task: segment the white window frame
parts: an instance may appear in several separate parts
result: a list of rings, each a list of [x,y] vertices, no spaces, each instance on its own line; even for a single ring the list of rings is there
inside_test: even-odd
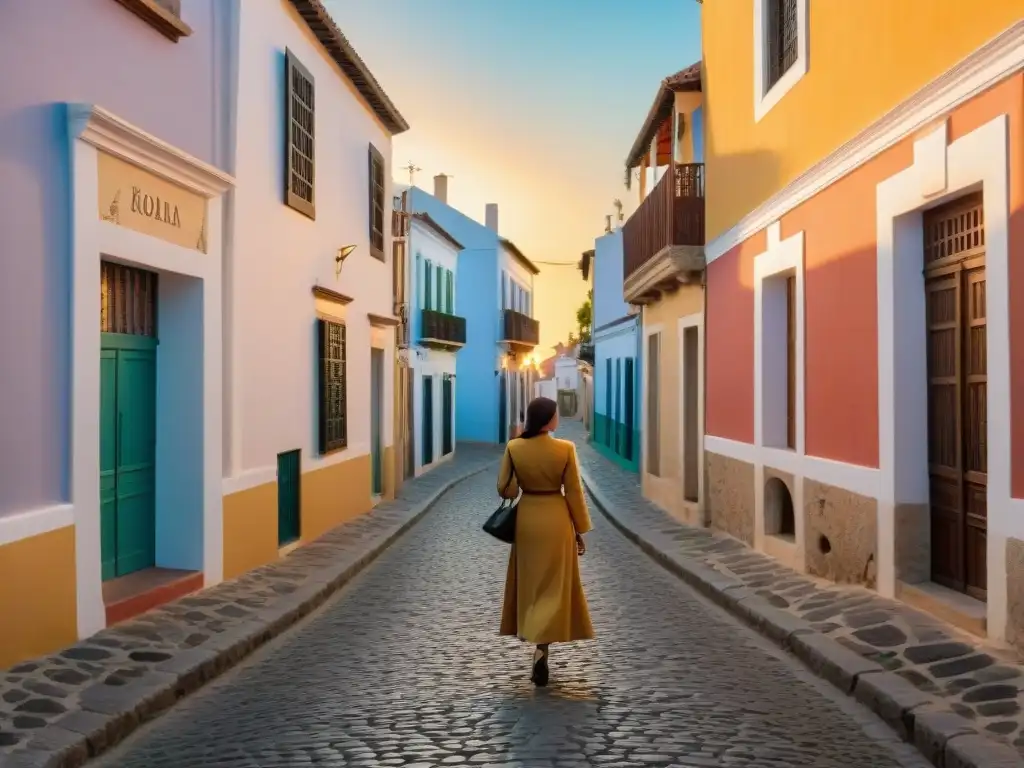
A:
[[[754,114],[755,122],[760,122],[777,103],[808,73],[809,47],[808,32],[809,24],[809,0],[797,0],[798,48],[797,59],[793,64],[771,88],[766,90],[767,73],[766,46],[768,17],[765,6],[768,0],[753,0],[754,10],[753,42],[754,46]]]
[[[803,456],[805,451],[805,375],[804,274],[804,232],[800,231],[785,240],[781,239],[779,222],[774,222],[767,230],[768,249],[754,258],[755,346],[755,446],[765,450],[765,456],[787,453]],[[788,400],[784,388],[787,377],[785,372],[786,358],[784,354],[766,355],[766,348],[783,345],[777,334],[785,330],[784,287],[780,279],[790,275],[795,275],[796,323],[795,353],[796,357],[795,410],[796,448],[785,448],[787,410],[779,406]],[[775,466],[785,466],[776,461],[766,458],[765,462]],[[767,331],[773,338],[765,339],[766,324],[770,326]]]

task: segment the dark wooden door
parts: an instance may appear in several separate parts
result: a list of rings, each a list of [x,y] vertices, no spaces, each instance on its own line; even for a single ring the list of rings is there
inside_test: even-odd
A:
[[[453,451],[452,430],[453,402],[453,382],[450,374],[445,374],[442,383],[442,416],[443,420],[442,429],[442,451],[443,455],[448,455]]]
[[[433,447],[434,443],[433,426],[434,401],[433,394],[433,375],[423,375],[423,384],[422,403],[423,425],[422,462],[423,467],[433,462]]]
[[[987,484],[987,367],[984,238],[981,220],[980,197],[974,197],[945,206],[925,216],[927,317],[929,474],[930,484],[932,577],[935,582],[983,600],[986,596]]]

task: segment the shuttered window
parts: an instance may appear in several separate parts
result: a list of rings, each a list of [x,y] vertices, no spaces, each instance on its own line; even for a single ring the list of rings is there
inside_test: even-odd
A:
[[[286,144],[285,201],[287,205],[309,217],[315,219],[315,92],[313,76],[298,60],[291,51],[286,50]]]
[[[427,259],[425,266],[424,299],[423,306],[429,310],[433,308],[432,301],[432,278],[433,266],[431,261]]]
[[[446,284],[447,295],[446,293],[447,311],[448,314],[454,314],[454,276],[452,270],[447,270],[446,277]]]
[[[319,361],[319,413],[318,438],[319,450],[321,454],[347,447],[347,387],[346,364],[346,330],[343,324],[322,319],[317,320],[318,329]]]
[[[369,238],[371,255],[383,261],[385,257],[384,247],[385,233],[385,165],[383,155],[371,144],[368,153],[369,175]]]

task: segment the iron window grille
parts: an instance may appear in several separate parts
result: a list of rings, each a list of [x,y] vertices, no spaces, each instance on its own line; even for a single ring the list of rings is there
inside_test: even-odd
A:
[[[767,39],[767,74],[765,91],[770,90],[795,63],[798,57],[798,46],[799,42],[797,0],[764,0],[768,12]]]
[[[319,403],[318,446],[320,455],[347,447],[347,383],[346,360],[346,329],[343,324],[322,319],[317,320],[318,329],[319,365],[318,387]]]

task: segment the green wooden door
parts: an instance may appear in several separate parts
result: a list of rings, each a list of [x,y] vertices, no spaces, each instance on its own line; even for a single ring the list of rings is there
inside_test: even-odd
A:
[[[155,565],[156,377],[156,340],[148,337],[104,333],[101,357],[100,448],[101,538],[102,578],[121,576]]]
[[[280,547],[300,539],[301,534],[300,515],[301,451],[294,450],[278,454],[278,539]]]

